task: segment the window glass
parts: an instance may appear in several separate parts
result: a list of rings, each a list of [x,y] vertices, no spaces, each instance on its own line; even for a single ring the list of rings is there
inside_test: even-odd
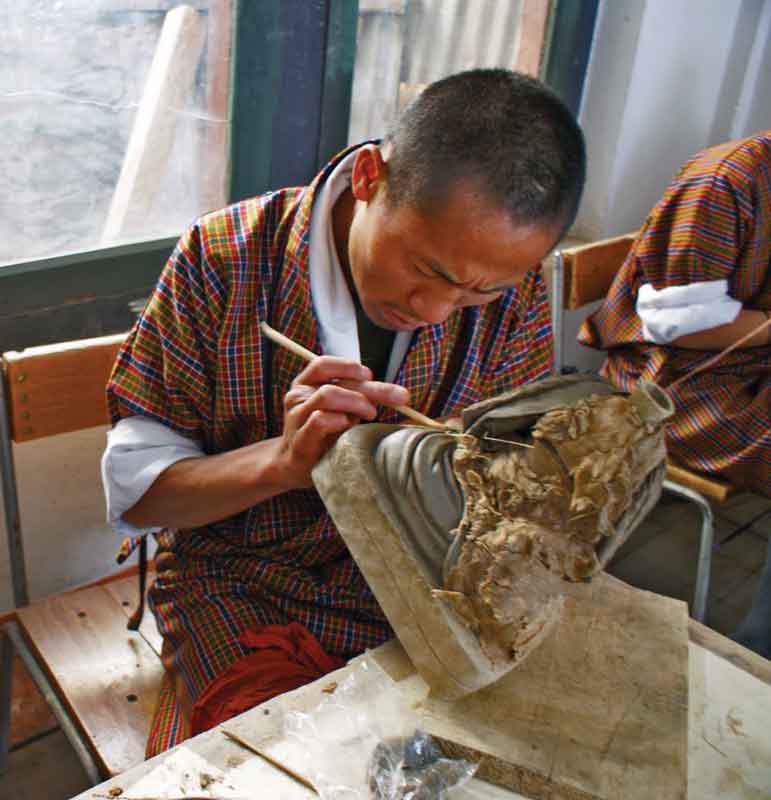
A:
[[[226,202],[228,78],[231,41],[231,0],[196,0],[183,6],[172,0],[15,0],[0,4],[0,111],[3,135],[0,156],[0,264],[82,250],[120,242],[178,234],[195,216]]]
[[[349,143],[382,137],[397,114],[425,85],[455,72],[478,67],[503,67],[538,74],[547,28],[550,6],[550,0],[394,0],[360,0]]]

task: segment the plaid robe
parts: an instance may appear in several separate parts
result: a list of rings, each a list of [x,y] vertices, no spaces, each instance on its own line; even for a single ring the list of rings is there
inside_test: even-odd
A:
[[[245,201],[204,217],[184,235],[162,272],[155,292],[120,352],[108,386],[108,402],[113,423],[124,417],[142,414],[202,443],[205,453],[215,454],[281,434],[282,399],[304,364],[300,358],[260,336],[258,325],[261,319],[314,352],[321,352],[308,277],[308,244],[311,207],[318,188],[335,167],[337,158],[306,188],[287,189]],[[393,634],[315,490],[285,492],[222,522],[191,530],[166,530],[157,535],[156,580],[148,598],[164,640],[164,661],[170,673],[162,696],[169,701],[174,693],[187,713],[196,697],[225,667],[248,652],[237,641],[240,632],[261,624],[300,622],[314,634],[328,653],[347,658],[383,642]],[[395,381],[411,390],[410,406],[435,417],[451,414],[481,399],[551,373],[551,330],[545,286],[540,268],[531,271],[520,285],[484,307],[459,310],[444,323],[417,330]],[[163,699],[148,749],[148,756],[180,741],[186,734],[184,715]],[[382,408],[378,421],[399,422],[398,412]]]
[[[656,289],[718,279],[727,279],[729,294],[749,309],[771,309],[771,131],[705,150],[686,163],[653,209],[600,309],[587,319],[579,333],[579,342],[609,351],[602,373],[621,389],[630,390],[640,377],[667,386],[711,357],[716,353],[645,343],[635,307],[639,286],[651,282]],[[771,348],[767,346],[734,350],[714,366],[684,382],[673,394],[677,412],[668,428],[668,448],[674,460],[696,471],[721,475],[752,490],[771,496]]]

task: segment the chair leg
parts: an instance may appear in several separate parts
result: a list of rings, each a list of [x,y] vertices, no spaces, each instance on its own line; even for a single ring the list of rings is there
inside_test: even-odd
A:
[[[10,639],[2,633],[0,628],[0,776],[6,771],[10,746],[10,729],[11,717],[12,683],[13,646]]]
[[[93,785],[98,784],[104,779],[97,764],[77,726],[73,722],[46,675],[33,656],[16,622],[9,622],[0,627],[4,639],[9,639],[24,663],[32,679],[40,691],[59,724],[63,732],[75,751]]]
[[[663,485],[664,489],[674,494],[689,500],[699,507],[702,518],[701,534],[694,597],[692,609],[692,617],[698,621],[704,623],[706,616],[711,570],[711,565],[714,534],[714,518],[710,504],[703,496],[694,491],[669,480],[664,480]]]

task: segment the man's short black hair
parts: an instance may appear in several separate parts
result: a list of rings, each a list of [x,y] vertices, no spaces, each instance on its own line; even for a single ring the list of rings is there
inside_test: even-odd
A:
[[[428,86],[403,113],[385,140],[393,146],[389,162],[388,198],[395,205],[408,202],[426,210],[441,201],[456,180],[471,180],[490,201],[507,211],[517,223],[554,224],[564,231],[575,219],[585,178],[585,148],[582,132],[571,112],[554,93],[540,82],[525,75],[503,69],[476,69],[447,77]]]

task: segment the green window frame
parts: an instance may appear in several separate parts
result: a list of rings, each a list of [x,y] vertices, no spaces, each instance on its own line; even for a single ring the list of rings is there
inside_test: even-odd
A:
[[[335,153],[346,145],[355,54],[358,0],[235,0],[233,8],[233,49],[231,63],[229,202],[282,186],[303,184]],[[178,240],[173,236],[24,261],[0,267],[0,351],[119,332],[131,326],[138,302],[150,295],[161,268]],[[543,73],[547,82],[577,111],[590,50],[598,0],[556,0]]]

